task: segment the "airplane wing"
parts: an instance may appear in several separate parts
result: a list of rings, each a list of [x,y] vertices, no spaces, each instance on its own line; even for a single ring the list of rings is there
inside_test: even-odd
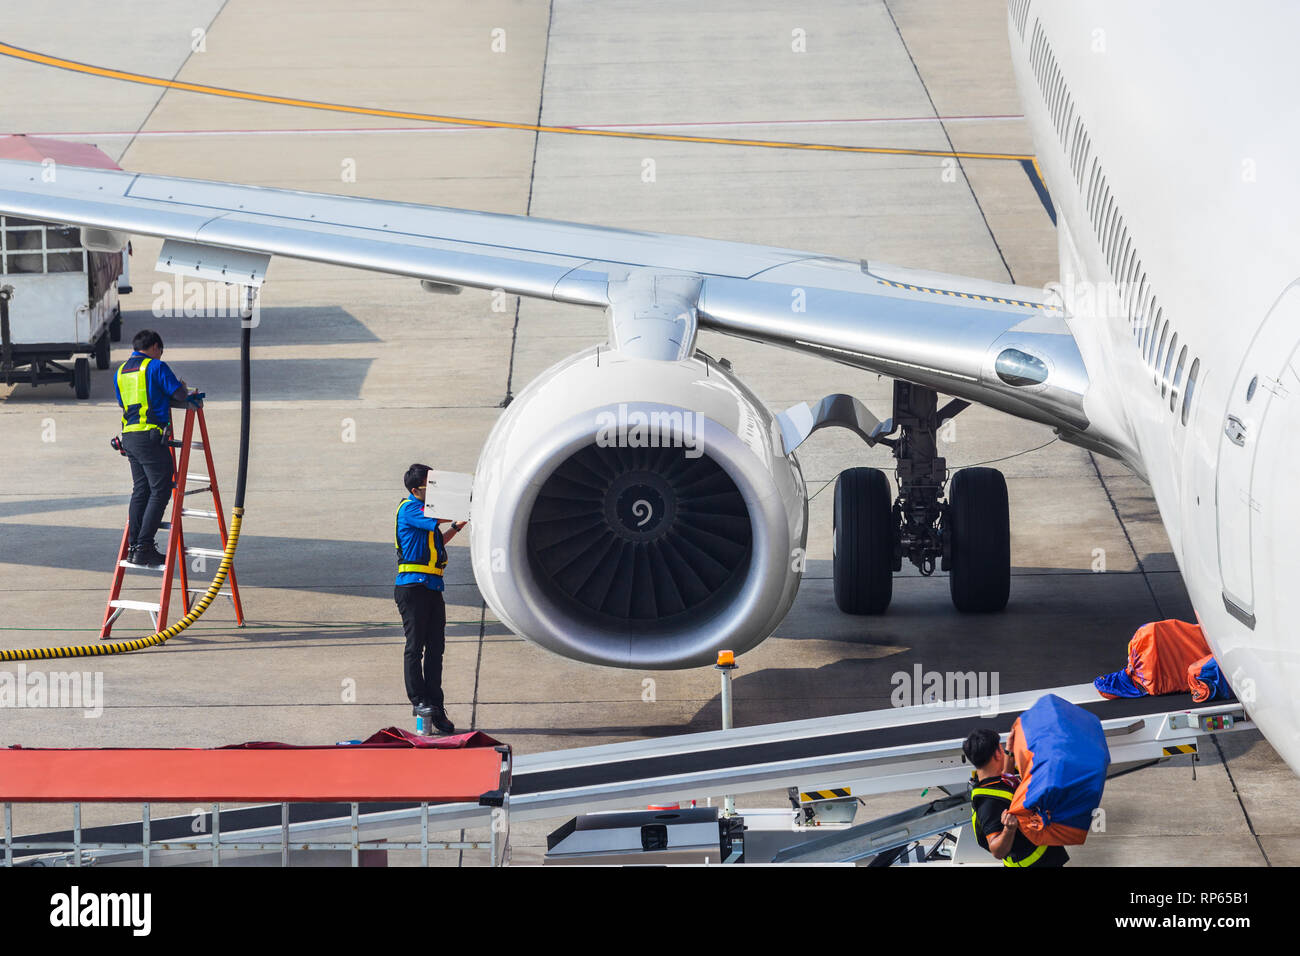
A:
[[[42,164],[0,160],[0,214],[70,224],[88,230],[86,241],[119,248],[131,234],[161,237],[193,259],[206,261],[211,277],[239,281],[243,261],[235,251],[294,258],[419,278],[437,286],[472,287],[589,306],[612,307],[611,286],[637,276],[684,276],[699,280],[694,303],[700,327],[798,350],[926,386],[1056,427],[1081,442],[1090,422],[1083,408],[1089,377],[1062,310],[1043,290],[757,245],[403,203],[59,165],[52,176]]]

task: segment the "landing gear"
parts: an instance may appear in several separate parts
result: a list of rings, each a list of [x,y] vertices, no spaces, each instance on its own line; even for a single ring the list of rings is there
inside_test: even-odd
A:
[[[834,585],[837,605],[848,614],[881,614],[892,597],[892,572],[900,570],[905,557],[926,577],[939,568],[950,572],[950,591],[955,608],[966,613],[1002,611],[1008,601],[1010,574],[1009,517],[1006,483],[996,469],[977,467],[958,470],[949,482],[946,461],[937,454],[937,430],[970,403],[955,398],[939,409],[935,390],[897,380],[894,385],[893,416],[871,439],[891,446],[897,462],[898,495],[891,508],[888,478],[878,469],[856,468],[843,472],[837,481],[835,502]],[[901,430],[897,437],[884,437]]]
[[[879,614],[884,612],[891,600],[897,530],[892,509],[892,495],[889,480],[883,471],[873,468],[857,467],[842,472],[836,482],[834,507],[833,574],[835,601],[842,612],[853,614]]]

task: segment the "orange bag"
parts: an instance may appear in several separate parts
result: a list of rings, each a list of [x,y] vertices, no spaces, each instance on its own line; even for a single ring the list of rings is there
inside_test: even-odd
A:
[[[1135,632],[1128,645],[1128,663],[1123,672],[1139,688],[1149,694],[1156,695],[1188,691],[1189,666],[1211,653],[1200,626],[1196,624],[1171,619],[1145,624]],[[1099,683],[1099,692],[1105,697],[1112,699],[1118,695],[1101,690]]]

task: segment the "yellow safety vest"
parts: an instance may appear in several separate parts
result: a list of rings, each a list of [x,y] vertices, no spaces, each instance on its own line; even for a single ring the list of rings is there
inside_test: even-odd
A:
[[[162,426],[148,421],[149,405],[146,371],[152,359],[144,357],[136,369],[129,371],[124,371],[129,361],[120,366],[116,373],[116,382],[124,414],[121,421],[123,433],[132,432],[141,432],[153,429],[161,431]]]
[[[398,553],[398,573],[425,573],[443,576],[446,560],[445,556],[440,562],[438,558],[438,550],[435,537],[435,530],[428,531],[428,540],[429,562],[424,564],[412,563],[402,563],[402,551],[399,533],[399,520],[401,508],[408,503],[410,499],[403,499],[397,507],[395,514],[395,547]]]
[[[1034,851],[1022,860],[1018,862],[1011,860],[1009,856],[1002,859],[1003,865],[1007,867],[1030,867],[1046,853],[1047,845],[1036,846]],[[975,796],[989,796],[1005,800],[1010,804],[1013,795],[1001,789],[976,787],[971,790],[972,803]],[[977,813],[972,805],[972,830],[979,836]]]

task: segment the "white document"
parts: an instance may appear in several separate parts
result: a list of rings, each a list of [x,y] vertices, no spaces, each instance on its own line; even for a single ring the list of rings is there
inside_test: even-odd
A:
[[[426,517],[459,522],[470,520],[473,476],[469,474],[435,471],[430,471],[428,475],[424,511]]]

